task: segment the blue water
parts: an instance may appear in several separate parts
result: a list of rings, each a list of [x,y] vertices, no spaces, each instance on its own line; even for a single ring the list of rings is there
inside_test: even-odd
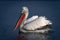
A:
[[[0,40],[25,40],[23,39],[27,40],[34,40],[32,39],[37,40],[60,40],[60,1],[0,1]],[[54,32],[52,33],[46,34],[48,35],[44,34],[34,34],[36,33],[31,34],[27,33],[29,34],[25,34],[21,33],[23,34],[18,34],[19,30],[19,28],[15,31],[13,30],[18,19],[21,14],[21,11],[23,6],[27,6],[29,9],[29,17],[27,18],[29,18],[34,15],[45,16],[50,20],[51,20],[53,24],[52,25],[52,29],[54,29]],[[22,39],[20,39],[21,37]]]

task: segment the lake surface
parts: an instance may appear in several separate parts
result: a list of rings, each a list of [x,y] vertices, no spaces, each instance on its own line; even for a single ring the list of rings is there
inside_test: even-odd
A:
[[[0,1],[0,40],[60,40],[60,1]],[[34,15],[42,16],[46,16],[47,18],[47,19],[51,20],[53,24],[51,25],[53,26],[51,26],[54,31],[53,33],[42,34],[36,33],[26,33],[28,34],[20,33],[19,35],[18,31],[19,33],[19,27],[15,32],[14,29],[15,25],[18,19],[21,14],[21,11],[23,6],[27,6],[29,9],[29,17],[27,18],[29,18]]]

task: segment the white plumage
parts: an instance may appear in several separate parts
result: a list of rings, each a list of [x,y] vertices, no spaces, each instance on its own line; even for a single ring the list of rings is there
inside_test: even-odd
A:
[[[25,20],[24,24],[30,23],[31,22],[37,19],[39,17],[36,15],[34,16],[33,16],[30,18],[26,20]]]
[[[39,16],[41,17],[37,18],[33,21],[32,21],[29,23],[25,25],[24,24],[24,29],[30,30],[34,30],[38,28],[41,28],[47,25],[51,25],[52,23],[48,20],[46,20],[48,19],[44,17],[46,16]],[[31,19],[30,18],[30,20],[31,20]]]

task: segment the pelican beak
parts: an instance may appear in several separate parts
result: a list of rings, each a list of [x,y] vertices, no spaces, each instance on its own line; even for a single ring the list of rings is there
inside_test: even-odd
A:
[[[25,17],[25,13],[23,11],[21,17],[20,16],[17,22],[14,30],[16,30],[19,26],[20,28],[20,25],[24,19]]]

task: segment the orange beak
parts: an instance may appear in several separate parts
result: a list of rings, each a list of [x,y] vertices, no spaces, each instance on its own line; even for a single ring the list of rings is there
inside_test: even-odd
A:
[[[16,24],[16,26],[14,30],[16,30],[19,26],[20,28],[20,25],[24,19],[25,17],[25,13],[22,13],[22,15],[19,19]]]

